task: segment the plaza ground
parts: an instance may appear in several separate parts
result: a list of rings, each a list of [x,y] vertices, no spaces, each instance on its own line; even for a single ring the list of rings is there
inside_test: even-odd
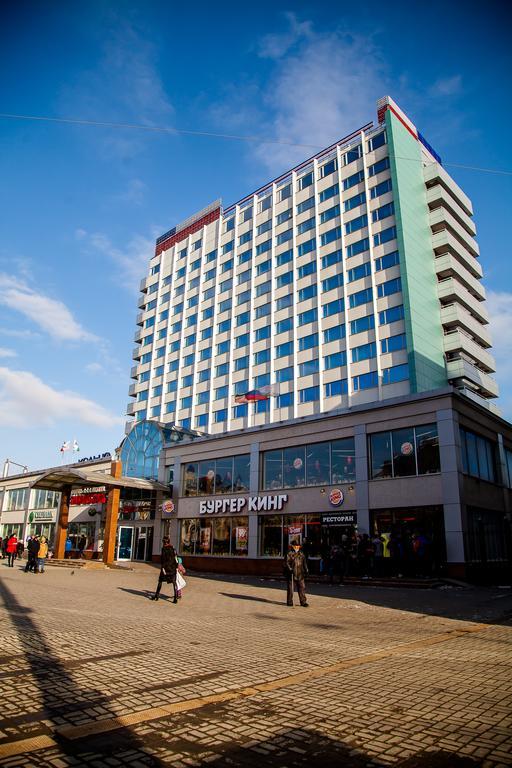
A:
[[[149,601],[159,570],[147,564],[132,570],[86,570],[49,567],[44,575],[25,574],[16,562],[13,570],[0,561],[0,765],[63,768],[67,766],[255,766],[326,768],[334,766],[422,768],[501,767],[512,765],[512,621],[512,590],[452,587],[432,590],[310,586],[310,608],[287,608],[283,583],[240,578],[191,576],[178,606],[167,599]]]

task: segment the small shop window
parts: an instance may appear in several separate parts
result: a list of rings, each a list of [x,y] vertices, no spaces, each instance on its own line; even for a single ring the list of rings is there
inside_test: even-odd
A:
[[[404,428],[392,431],[373,434],[369,437],[370,447],[370,463],[371,479],[377,479],[422,475],[440,472],[440,462],[437,424],[429,424],[424,426]]]
[[[237,516],[237,517],[221,516],[223,517],[184,519],[180,521],[180,541],[179,550],[182,555],[242,556],[248,556],[248,517]]]
[[[182,486],[182,492],[184,496],[208,495],[247,492],[249,488],[250,468],[250,454],[244,454],[239,456],[233,456],[216,459],[211,459],[200,462],[187,463],[184,468]]]
[[[335,484],[355,481],[355,454],[354,439],[351,437],[340,440],[299,446],[278,450],[265,452],[263,456],[263,490]]]

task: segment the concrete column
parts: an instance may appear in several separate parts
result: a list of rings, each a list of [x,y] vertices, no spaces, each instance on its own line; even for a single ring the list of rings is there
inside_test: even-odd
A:
[[[447,563],[457,563],[461,564],[465,563],[464,542],[464,511],[460,484],[462,476],[462,462],[460,446],[460,437],[458,425],[458,414],[452,409],[437,410],[436,416],[439,439],[440,462],[442,477],[442,488],[444,511],[444,522],[446,545]]]
[[[108,491],[103,551],[103,563],[109,564],[114,562],[116,537],[117,533],[117,526],[119,510],[120,493],[120,489],[110,487]],[[112,461],[111,466],[111,473],[116,479],[122,476],[122,461]]]
[[[249,514],[248,549],[248,558],[257,558],[258,554],[258,514]]]
[[[258,494],[259,490],[259,476],[260,472],[259,467],[259,443],[251,443],[250,452],[250,490],[251,494]]]
[[[368,451],[367,442],[366,425],[362,424],[355,426],[354,432],[355,446],[356,476],[356,496],[357,518],[357,527],[358,533],[370,533],[370,527],[369,500],[368,475]]]
[[[61,491],[61,498],[56,528],[56,533],[54,551],[54,555],[56,559],[64,559],[65,553],[65,544],[68,533],[69,506],[72,487],[71,485],[65,485]]]

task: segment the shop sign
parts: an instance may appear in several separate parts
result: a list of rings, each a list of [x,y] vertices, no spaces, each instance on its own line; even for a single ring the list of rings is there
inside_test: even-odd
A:
[[[78,462],[79,463],[87,462],[96,460],[101,459],[111,459],[112,457],[110,452],[106,452],[104,453],[89,457],[84,457],[79,459]]]
[[[342,489],[335,488],[330,491],[329,496],[329,502],[334,506],[339,506],[343,503],[344,499],[344,495]]]
[[[55,522],[56,514],[55,510],[38,510],[29,512],[28,519],[28,523],[47,522]]]
[[[170,500],[166,500],[166,501],[162,503],[162,513],[164,517],[168,517],[172,515],[175,509],[174,501]]]
[[[97,487],[78,489],[70,498],[70,506],[100,504],[104,504],[107,502],[106,489],[103,485],[103,487]]]
[[[239,526],[235,528],[236,542],[236,546],[235,544],[237,550],[246,550],[248,545],[248,528],[245,526]]]
[[[249,512],[270,511],[281,511],[288,498],[287,494],[270,496],[254,496],[247,499],[242,497],[227,499],[220,498],[201,501],[199,510],[200,514],[227,513],[238,514],[247,505]]]
[[[321,518],[321,525],[357,525],[357,512],[348,512],[346,513],[337,513],[323,514]]]

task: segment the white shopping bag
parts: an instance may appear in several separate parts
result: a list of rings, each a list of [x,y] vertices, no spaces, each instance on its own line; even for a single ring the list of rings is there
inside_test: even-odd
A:
[[[186,582],[184,578],[179,571],[177,571],[176,576],[176,586],[178,590],[182,590],[186,585]]]

